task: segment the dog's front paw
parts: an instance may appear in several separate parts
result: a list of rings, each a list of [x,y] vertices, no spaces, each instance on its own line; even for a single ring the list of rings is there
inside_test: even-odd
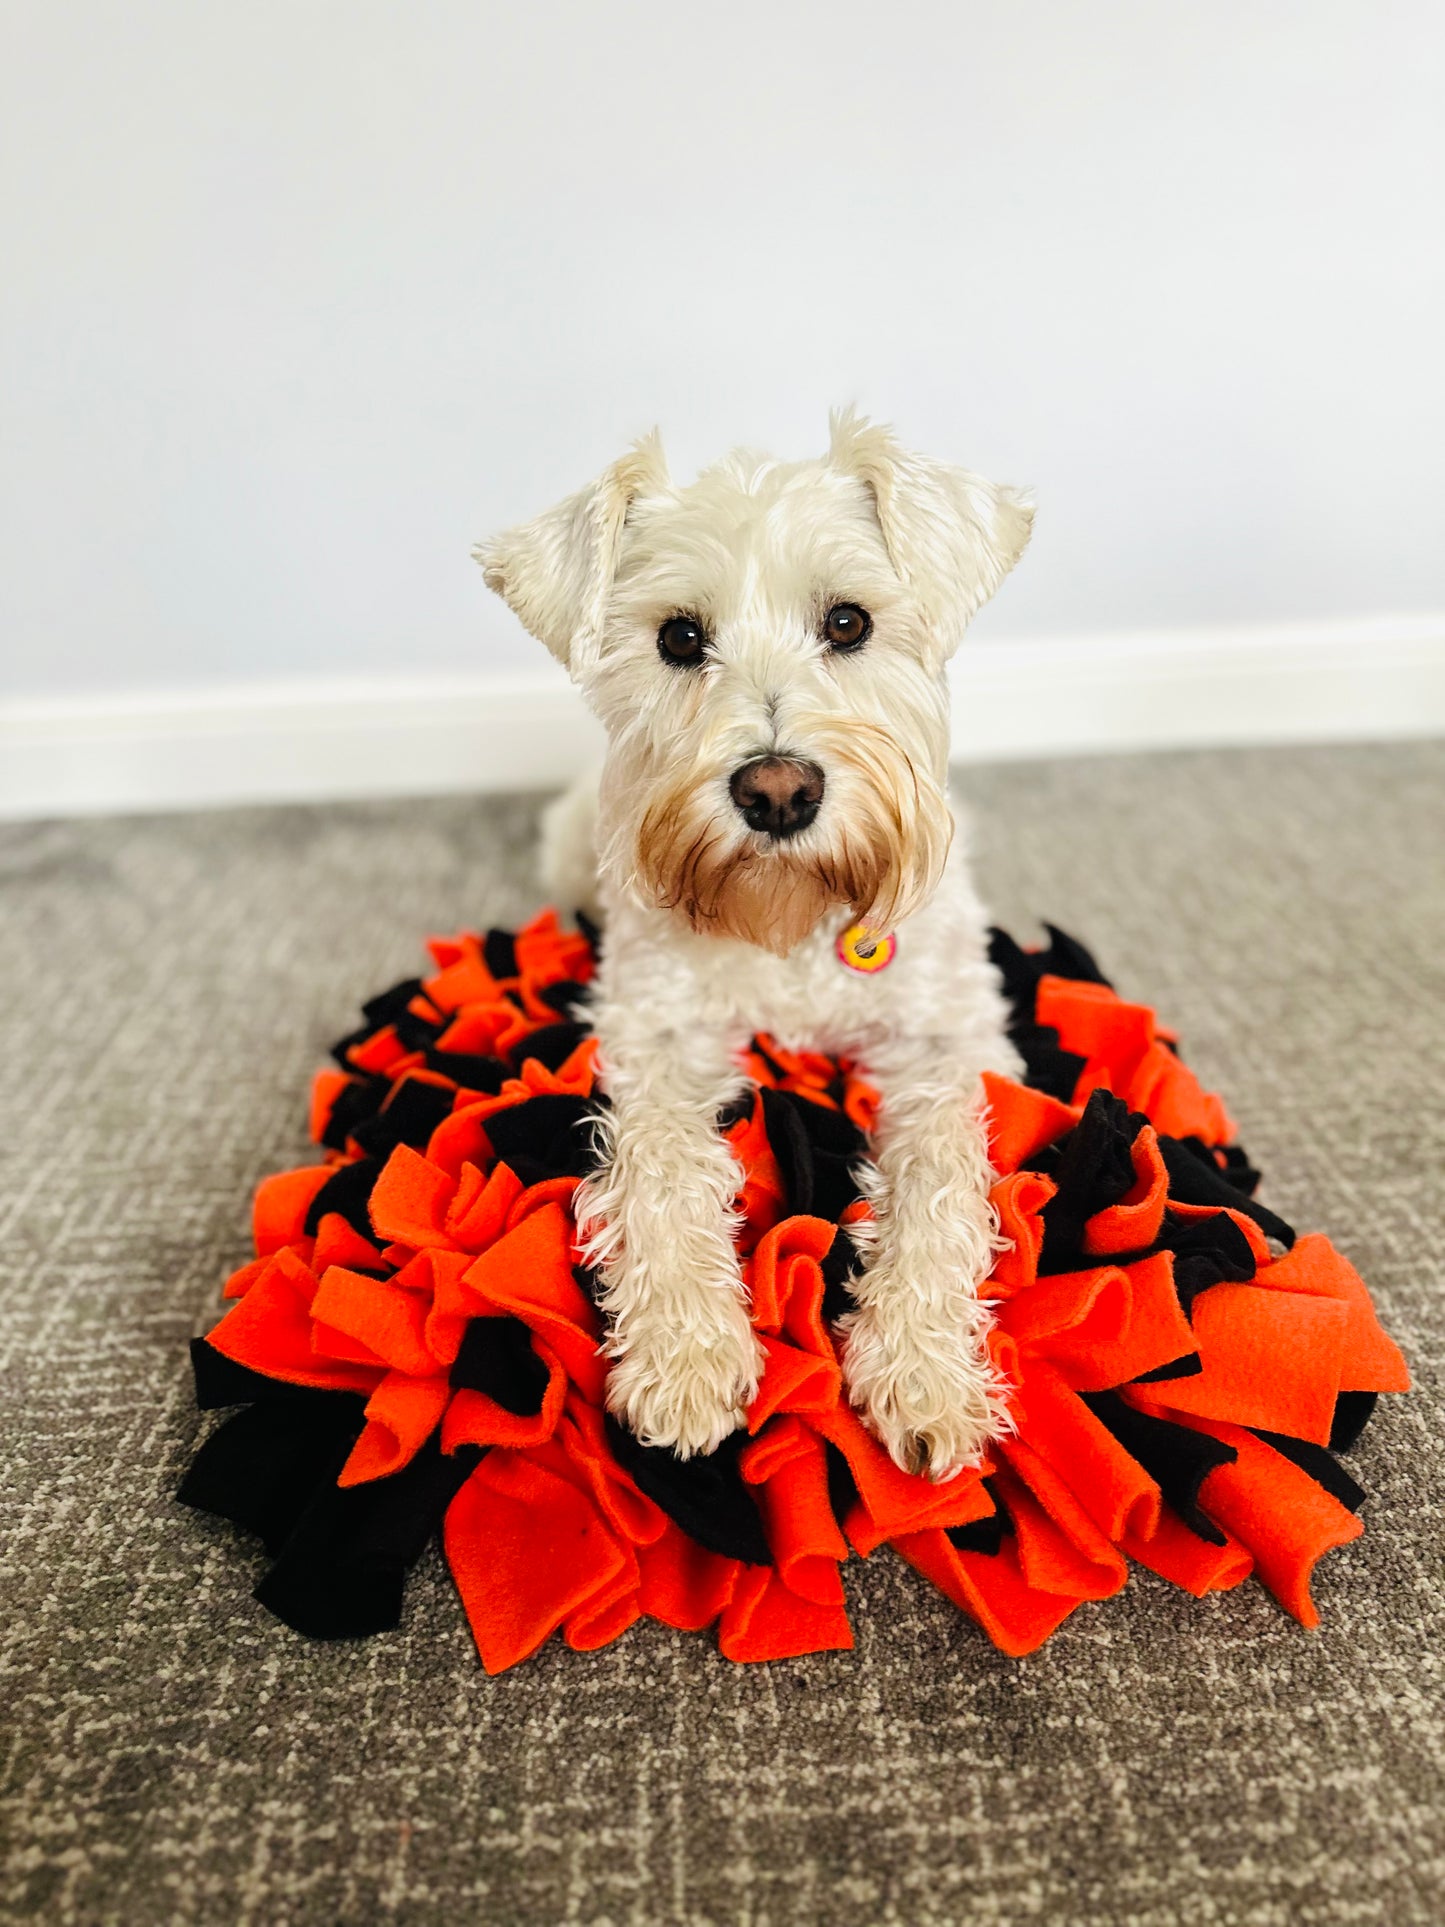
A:
[[[999,1391],[986,1347],[987,1315],[974,1303],[969,1309],[976,1316],[953,1328],[922,1322],[916,1298],[888,1290],[885,1284],[880,1302],[871,1303],[841,1322],[846,1344],[844,1370],[852,1403],[901,1469],[942,1481],[979,1462],[999,1428]]]
[[[757,1394],[763,1355],[738,1288],[731,1285],[710,1285],[691,1295],[684,1313],[674,1304],[666,1315],[660,1308],[628,1319],[625,1334],[614,1337],[607,1391],[608,1409],[646,1444],[669,1447],[682,1457],[710,1453],[744,1421],[746,1409]]]

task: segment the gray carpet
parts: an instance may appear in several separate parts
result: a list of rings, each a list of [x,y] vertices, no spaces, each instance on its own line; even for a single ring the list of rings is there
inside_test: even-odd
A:
[[[0,1223],[3,1474],[0,1484],[0,1915],[5,1921],[300,1923],[1048,1923],[1438,1923],[1445,1919],[1445,1706],[1442,1701],[1441,1205],[1445,1190],[1445,745],[1018,765],[972,772],[982,867],[996,912],[1021,935],[1043,914],[1092,941],[1126,992],[1158,1001],[1206,1079],[1229,1096],[1276,1209],[1331,1234],[1363,1270],[1419,1381],[1412,1398],[1388,1402],[1350,1462],[1370,1490],[1365,1539],[1328,1559],[1316,1584],[1325,1627],[1307,1635],[1255,1585],[1199,1603],[1141,1574],[1123,1597],[1081,1610],[1038,1657],[1013,1663],[887,1552],[848,1571],[858,1651],[742,1670],[719,1660],[707,1639],[643,1625],[592,1657],[559,1646],[498,1681],[481,1674],[439,1557],[424,1561],[399,1632],[357,1645],[308,1645],[250,1602],[255,1548],[168,1498],[200,1428],[187,1391],[186,1339],[213,1319],[219,1280],[245,1253],[247,1195],[257,1177],[302,1157],[308,1073],[362,996],[413,970],[424,930],[519,917],[535,905],[526,852],[536,805],[456,800],[22,827],[0,830]]]

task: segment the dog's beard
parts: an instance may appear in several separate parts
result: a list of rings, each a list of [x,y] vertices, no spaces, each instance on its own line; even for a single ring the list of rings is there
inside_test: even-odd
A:
[[[707,785],[694,781],[665,793],[646,811],[636,838],[636,874],[643,899],[682,917],[694,931],[737,939],[785,956],[805,939],[829,912],[844,904],[872,928],[883,932],[926,899],[937,883],[954,826],[938,785],[922,780],[911,763],[880,754],[865,733],[832,759],[835,774],[847,762],[846,804],[831,809],[832,833],[817,843],[809,832],[791,843],[770,843],[718,815]]]
[[[640,867],[655,905],[678,913],[694,931],[738,939],[786,956],[836,904],[853,901],[855,895],[831,862],[801,857],[782,848],[759,847],[757,838],[739,846],[734,836],[707,822],[694,832],[676,810],[663,806],[643,826],[639,842]]]

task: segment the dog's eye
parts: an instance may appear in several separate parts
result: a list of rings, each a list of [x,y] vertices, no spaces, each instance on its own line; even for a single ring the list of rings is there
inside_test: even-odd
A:
[[[701,624],[692,616],[674,616],[663,624],[658,635],[659,652],[665,661],[678,666],[694,666],[702,661],[708,636]]]
[[[871,618],[865,610],[854,604],[839,604],[830,608],[824,620],[823,628],[824,638],[834,651],[847,652],[857,649],[867,640],[872,628]]]

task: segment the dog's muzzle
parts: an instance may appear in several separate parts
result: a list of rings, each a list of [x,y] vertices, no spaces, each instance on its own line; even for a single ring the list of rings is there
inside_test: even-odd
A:
[[[730,792],[735,805],[753,831],[784,841],[807,828],[816,819],[826,784],[822,769],[813,762],[768,756],[754,759],[735,771],[730,780]]]

